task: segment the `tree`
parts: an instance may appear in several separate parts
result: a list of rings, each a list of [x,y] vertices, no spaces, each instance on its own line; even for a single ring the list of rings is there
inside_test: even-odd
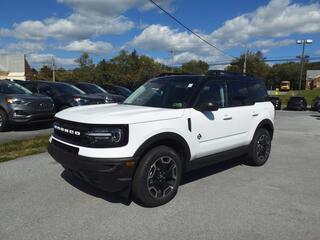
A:
[[[264,79],[266,79],[269,73],[270,67],[269,65],[264,62],[264,58],[263,54],[259,51],[255,53],[249,52],[247,56],[247,66],[246,70],[247,74],[252,74],[260,77]],[[243,71],[244,66],[245,56],[243,53],[239,58],[235,59],[226,69],[228,71],[242,73]]]
[[[74,69],[73,73],[75,81],[79,81],[94,82],[95,80],[96,75],[94,74],[96,73],[95,68],[95,64],[94,66],[93,61],[88,53],[84,52],[79,58],[74,61],[79,64],[79,68]]]
[[[43,66],[40,70],[38,74],[38,77],[37,78],[41,80],[51,80],[53,75],[52,69],[46,65],[43,65]]]
[[[90,57],[88,53],[84,52],[79,58],[74,61],[79,64],[80,69],[85,69],[83,68],[91,67],[93,65],[93,61]]]
[[[209,67],[208,63],[205,62],[200,60],[199,61],[195,60],[192,60],[188,62],[183,64],[182,67],[182,72],[197,74],[206,74],[208,71]]]
[[[290,62],[288,63],[276,64],[272,66],[268,75],[267,80],[268,84],[274,89],[275,88],[279,88],[280,86],[281,81],[290,81],[291,85],[294,89],[298,89],[300,74],[300,64],[298,63]]]

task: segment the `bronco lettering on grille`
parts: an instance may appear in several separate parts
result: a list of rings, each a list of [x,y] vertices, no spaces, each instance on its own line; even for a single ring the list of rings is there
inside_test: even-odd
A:
[[[82,134],[78,131],[76,131],[65,128],[55,125],[54,124],[54,129],[55,129],[62,132],[67,133],[71,135],[74,135],[79,136]]]

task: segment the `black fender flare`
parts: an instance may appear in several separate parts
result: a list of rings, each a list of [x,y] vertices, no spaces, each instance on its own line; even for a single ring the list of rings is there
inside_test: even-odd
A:
[[[271,120],[269,119],[265,119],[261,121],[258,125],[256,129],[256,130],[260,128],[265,128],[270,132],[271,138],[273,138],[274,130],[274,126]]]
[[[164,132],[155,135],[146,140],[136,151],[134,155],[135,158],[139,160],[147,151],[154,147],[161,145],[166,145],[175,149],[178,153],[182,153],[184,159],[183,163],[190,161],[191,155],[190,149],[188,144],[184,138],[180,135],[176,133],[172,132]]]

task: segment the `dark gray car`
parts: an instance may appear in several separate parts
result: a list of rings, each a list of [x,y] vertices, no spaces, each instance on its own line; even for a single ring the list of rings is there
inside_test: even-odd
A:
[[[54,104],[51,98],[42,95],[34,94],[20,85],[10,81],[6,80],[2,80],[0,83],[0,131],[4,131],[8,126],[8,125],[25,124],[40,122],[44,122],[53,120],[55,112],[54,111]]]

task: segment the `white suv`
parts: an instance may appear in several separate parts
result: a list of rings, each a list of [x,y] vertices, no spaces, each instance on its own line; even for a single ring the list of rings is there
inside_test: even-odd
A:
[[[65,110],[57,114],[54,126],[54,132],[50,140],[49,153],[66,169],[74,173],[90,183],[106,191],[132,193],[136,199],[146,206],[158,206],[168,202],[176,195],[178,187],[184,172],[228,159],[245,155],[251,165],[260,166],[266,162],[270,153],[274,119],[274,107],[268,99],[267,92],[263,81],[252,76],[241,75],[220,71],[211,71],[206,75],[172,75],[152,79],[138,89],[122,104],[113,104],[77,107]]]

